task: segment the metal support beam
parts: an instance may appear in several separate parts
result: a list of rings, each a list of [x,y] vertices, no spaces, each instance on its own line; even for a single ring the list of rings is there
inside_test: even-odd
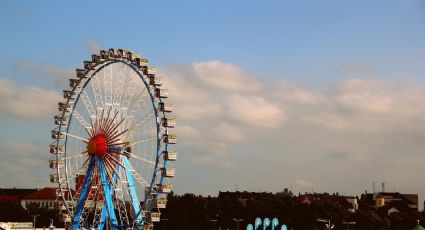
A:
[[[79,227],[79,222],[81,215],[82,211],[83,211],[86,199],[89,191],[88,190],[91,179],[92,174],[95,167],[95,163],[96,161],[95,157],[91,157],[89,165],[87,170],[85,176],[82,188],[75,211],[72,222],[71,226],[71,230],[77,230]]]
[[[104,194],[105,202],[109,218],[112,224],[113,230],[118,229],[118,222],[116,217],[112,200],[112,196],[111,191],[109,184],[107,180],[106,174],[102,159],[101,158],[97,158],[100,175],[101,179],[102,187]]]

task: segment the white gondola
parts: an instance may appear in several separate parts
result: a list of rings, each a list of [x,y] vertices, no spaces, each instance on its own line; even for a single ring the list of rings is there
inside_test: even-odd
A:
[[[76,88],[74,87],[78,86],[80,79],[69,79],[69,86],[72,88]]]
[[[100,53],[100,58],[102,59],[106,59],[104,60],[109,59],[109,52],[105,50],[101,50]]]
[[[78,69],[77,67],[76,72],[76,76],[81,79],[81,78],[85,78],[88,71],[89,70],[83,69]]]
[[[50,182],[53,183],[58,183],[59,182],[59,178],[57,174],[50,174]]]
[[[63,214],[62,217],[62,222],[68,223],[71,222],[71,216],[68,214]]]
[[[169,144],[176,144],[177,140],[177,134],[164,134],[163,137],[164,143]]]
[[[60,132],[56,130],[52,130],[51,133],[53,134],[50,136],[54,139],[63,139],[65,135],[65,132]]]
[[[173,167],[167,167],[169,168],[164,167],[162,169],[161,167],[161,172],[163,177],[174,177],[175,175],[175,168]]]
[[[162,85],[162,81],[161,77],[159,77],[152,75],[154,76],[150,76],[149,79],[149,84],[155,86],[160,86]]]
[[[161,102],[159,104],[159,110],[162,112],[172,112],[173,108],[173,104]]]
[[[154,225],[151,223],[145,223],[143,226],[143,230],[153,230],[154,229]]]
[[[64,111],[69,112],[70,112],[72,108],[71,109],[71,105],[63,102],[59,102],[58,105],[58,110],[62,112]]]
[[[147,72],[148,75],[155,75],[156,73],[156,68],[154,67],[148,67]]]
[[[162,215],[158,212],[152,212],[149,214],[149,218],[150,222],[159,222],[160,220],[160,215]]]
[[[126,58],[131,61],[132,61],[134,57],[135,57],[133,52],[126,50],[125,53]]]
[[[69,100],[70,99],[75,99],[75,92],[68,90],[63,90],[63,92],[64,98]]]
[[[135,57],[136,65],[140,68],[144,67],[143,68],[148,66],[148,59],[141,58],[139,57],[140,58],[136,58]]]
[[[167,183],[163,184],[157,184],[158,192],[163,193],[170,193],[172,188],[172,185],[170,183]]]
[[[115,56],[115,49],[114,48],[110,48],[108,51],[109,55],[109,57],[114,58]]]
[[[56,115],[55,114],[54,119],[56,125],[61,125],[66,126],[68,123],[68,118],[66,116],[62,116],[62,114],[58,114],[60,115]]]
[[[167,200],[166,198],[158,198],[160,199],[156,199],[154,202],[154,204],[155,208],[159,208],[160,209],[166,208]]]
[[[101,62],[101,57],[99,55],[93,54],[92,57],[92,62],[98,64]]]
[[[63,154],[64,152],[64,146],[60,145],[59,146],[55,144],[51,144],[50,147],[50,153],[53,154]]]
[[[115,54],[115,57],[120,58],[126,58],[126,52],[122,49],[118,49]]]
[[[162,152],[164,159],[164,160],[171,161],[175,161],[177,158],[177,151],[172,150],[170,151],[164,151]]]
[[[176,119],[174,118],[162,118],[161,122],[163,127],[168,127],[172,128],[175,127],[176,123]]]
[[[96,64],[90,61],[85,61],[83,62],[84,66],[84,69],[87,70],[92,70],[96,65]]]
[[[49,159],[49,167],[52,169],[56,169],[64,166],[64,162],[63,160]]]
[[[155,96],[159,98],[168,98],[169,94],[169,90],[168,89],[164,89],[156,88],[155,91]]]

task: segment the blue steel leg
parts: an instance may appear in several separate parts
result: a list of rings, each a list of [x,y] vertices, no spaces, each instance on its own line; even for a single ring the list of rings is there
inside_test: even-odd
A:
[[[72,222],[71,229],[72,230],[77,230],[79,226],[79,222],[85,203],[88,193],[88,189],[91,178],[95,164],[95,157],[91,157],[90,161],[84,180],[82,188],[75,211]]]
[[[103,230],[104,228],[104,226],[106,218],[107,211],[106,202],[104,202],[102,209],[102,210],[99,222],[98,230]]]
[[[125,173],[127,178],[129,190],[129,194],[134,211],[135,215],[137,215],[136,218],[138,224],[142,223],[142,219],[140,211],[140,206],[139,199],[138,199],[134,183],[133,178],[129,170],[129,163],[127,157],[123,156],[125,157],[121,157],[123,164],[123,165],[125,168]]]
[[[105,169],[103,164],[102,159],[98,158],[98,162],[101,180],[102,184],[103,192],[104,193],[106,206],[109,217],[112,223],[113,229],[118,229],[118,222],[116,217],[112,200],[111,191],[108,181],[107,181]]]
[[[107,207],[106,202],[104,202],[101,214],[99,223],[98,230],[103,230],[106,218],[107,211]],[[117,180],[117,176],[114,172],[113,176],[113,180],[116,182]],[[113,185],[111,181],[109,184],[109,187],[111,190]],[[119,171],[119,167],[117,165],[116,169],[118,173]]]

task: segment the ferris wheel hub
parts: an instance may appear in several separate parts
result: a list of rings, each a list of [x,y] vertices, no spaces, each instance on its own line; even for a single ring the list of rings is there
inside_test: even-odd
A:
[[[88,154],[93,155],[95,155],[99,157],[103,157],[106,153],[107,147],[107,142],[106,138],[104,134],[97,134],[90,139],[87,145],[87,150]]]

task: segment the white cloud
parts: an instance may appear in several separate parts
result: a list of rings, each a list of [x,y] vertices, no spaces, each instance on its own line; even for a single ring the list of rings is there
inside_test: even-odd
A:
[[[53,115],[57,108],[57,104],[61,96],[59,92],[52,90],[48,90],[36,87],[30,86],[17,86],[14,82],[4,79],[0,79],[0,110],[1,112],[21,117],[30,118],[39,118]]]
[[[14,140],[0,143],[0,151],[2,154],[2,161],[0,161],[0,169],[1,167],[0,176],[2,180],[0,183],[1,186],[15,187],[14,186],[40,187],[48,184],[48,160],[49,155],[47,146],[43,146],[35,143]]]
[[[296,181],[295,179],[295,184],[299,187],[304,188],[302,189],[310,188],[314,185],[309,181],[301,179],[297,179]]]
[[[63,86],[68,84],[68,79],[75,75],[75,69],[73,68],[60,67],[55,65],[43,63],[38,63],[31,61],[18,61],[16,64],[18,68],[20,68],[28,71],[34,74],[39,77],[44,78],[49,77],[47,78],[52,78],[54,83],[59,86]]]
[[[196,164],[199,165],[203,166],[214,165],[218,166],[220,168],[228,170],[231,169],[235,169],[237,166],[233,163],[229,161],[223,160],[220,159],[216,157],[206,156],[195,156],[191,158],[191,161]]]
[[[373,69],[372,66],[364,64],[365,63],[356,62],[358,61],[354,61],[347,64],[346,63],[346,68],[347,68],[352,71],[360,73],[364,73],[369,72]]]
[[[83,43],[89,52],[93,54],[95,53],[99,53],[99,52],[102,48],[101,44],[97,41],[88,39],[89,40],[84,40]]]
[[[221,139],[226,141],[235,142],[239,142],[243,140],[244,138],[243,134],[240,129],[235,126],[225,122],[222,122],[221,124],[216,127],[215,126],[212,130],[213,135],[216,135],[216,138]]]
[[[337,89],[337,97],[336,99],[339,104],[345,108],[357,111],[369,112],[382,113],[386,113],[391,112],[396,109],[396,105],[395,101],[394,94],[398,92],[397,86],[385,83],[372,80],[350,79],[343,82]]]
[[[194,70],[197,75],[202,81],[211,86],[220,90],[230,91],[235,92],[256,92],[260,90],[262,86],[258,80],[245,72],[237,66],[232,64],[225,63],[217,61],[209,61],[207,62],[196,62],[192,64]]]
[[[228,109],[229,116],[233,118],[234,120],[243,122],[251,126],[263,127],[268,128],[274,128],[278,127],[286,120],[283,109],[262,97],[258,96],[243,96],[234,94],[234,95],[229,96],[227,105]]]
[[[318,94],[312,90],[306,89],[296,85],[281,81],[277,86],[275,90],[276,96],[280,99],[287,103],[303,105],[316,105],[321,102]]]

